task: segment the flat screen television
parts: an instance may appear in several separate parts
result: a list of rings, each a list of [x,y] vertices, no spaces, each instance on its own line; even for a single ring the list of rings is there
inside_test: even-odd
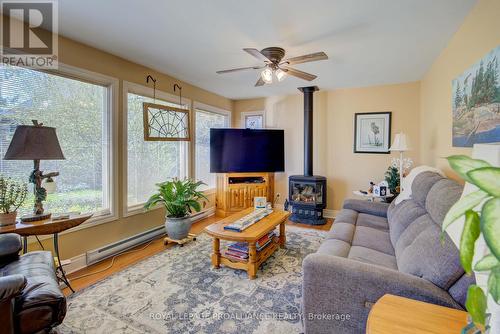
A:
[[[284,171],[284,130],[275,130],[261,129],[257,130],[247,129],[210,129],[210,173],[217,173],[240,172],[280,172]]]

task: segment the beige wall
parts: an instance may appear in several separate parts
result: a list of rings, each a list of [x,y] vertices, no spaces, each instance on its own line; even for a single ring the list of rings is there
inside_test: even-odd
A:
[[[119,180],[118,190],[119,202],[118,213],[121,217],[123,209],[121,200],[125,190],[121,184],[124,163],[122,159],[123,145],[121,125],[126,113],[122,108],[122,94],[123,80],[139,84],[145,85],[146,76],[150,74],[157,79],[157,89],[172,94],[177,94],[173,92],[173,84],[178,82],[183,88],[183,97],[227,110],[232,110],[233,101],[191,85],[159,72],[74,41],[59,37],[59,59],[62,63],[117,78],[120,82],[119,93],[118,152],[119,158],[118,168]],[[160,209],[148,213],[140,214],[80,230],[62,235],[60,239],[61,245],[60,249],[62,258],[66,259],[144,231],[163,224],[164,210]],[[44,244],[51,249],[51,240],[44,240]],[[214,202],[214,195],[209,195],[210,207]],[[30,248],[37,248],[37,244],[31,243]]]
[[[370,181],[381,181],[393,155],[383,154],[353,154],[354,128],[354,113],[362,112],[392,111],[392,134],[403,130],[410,136],[413,150],[408,154],[417,164],[419,155],[419,108],[420,86],[418,82],[410,83],[363,88],[316,92],[314,98],[314,151],[313,156],[314,174],[328,176],[328,209],[337,210],[341,208],[342,201],[347,197],[352,197],[352,190],[366,189]],[[233,117],[235,127],[240,125],[239,113],[247,111],[265,110],[267,127],[285,129],[285,160],[286,172],[276,174],[276,190],[286,197],[287,191],[287,179],[290,175],[303,173],[303,97],[298,91],[296,95],[235,101]]]
[[[456,178],[455,174],[450,170],[444,157],[453,154],[471,154],[471,149],[465,148],[452,148],[452,80],[483,57],[487,53],[500,44],[500,21],[498,17],[500,10],[500,0],[480,0],[466,18],[461,26],[421,81],[421,122],[420,126],[421,136],[421,163],[436,166],[444,170],[451,177]]]

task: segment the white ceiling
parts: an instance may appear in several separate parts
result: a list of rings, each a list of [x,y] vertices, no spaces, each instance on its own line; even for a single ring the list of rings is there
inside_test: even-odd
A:
[[[476,0],[230,0],[59,0],[59,31],[62,35],[152,68],[226,97],[236,99],[296,93],[298,87],[313,84],[323,89],[331,89],[413,81],[420,79],[459,27]],[[257,70],[219,75],[215,71],[229,68],[256,65],[260,62],[241,50],[245,47],[263,48],[269,46],[284,47],[289,57],[325,50],[330,60],[296,65],[298,69],[319,75],[312,83],[291,77],[280,83],[258,87],[253,86],[259,75]]]

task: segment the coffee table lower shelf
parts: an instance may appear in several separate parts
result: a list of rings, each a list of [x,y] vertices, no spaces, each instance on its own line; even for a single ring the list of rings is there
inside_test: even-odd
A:
[[[249,257],[247,261],[239,261],[231,259],[219,253],[218,256],[216,253],[212,254],[212,264],[215,268],[219,268],[221,264],[222,265],[234,269],[244,270],[247,271],[249,279],[255,279],[257,271],[261,264],[267,260],[280,246],[280,241],[279,237],[273,237],[273,241],[263,249],[257,253],[255,245],[254,243],[253,247],[256,255],[252,257],[252,246],[253,245],[249,244]],[[217,239],[214,239],[214,244]]]

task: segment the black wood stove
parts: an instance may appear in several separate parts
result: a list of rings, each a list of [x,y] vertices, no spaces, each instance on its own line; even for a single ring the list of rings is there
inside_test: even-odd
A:
[[[323,216],[323,211],[326,207],[327,186],[326,177],[313,175],[313,93],[319,89],[315,86],[310,87],[302,87],[298,89],[304,94],[304,175],[295,175],[289,177],[289,202],[292,209],[292,213],[289,219],[292,221],[312,225],[322,225],[326,222]]]

